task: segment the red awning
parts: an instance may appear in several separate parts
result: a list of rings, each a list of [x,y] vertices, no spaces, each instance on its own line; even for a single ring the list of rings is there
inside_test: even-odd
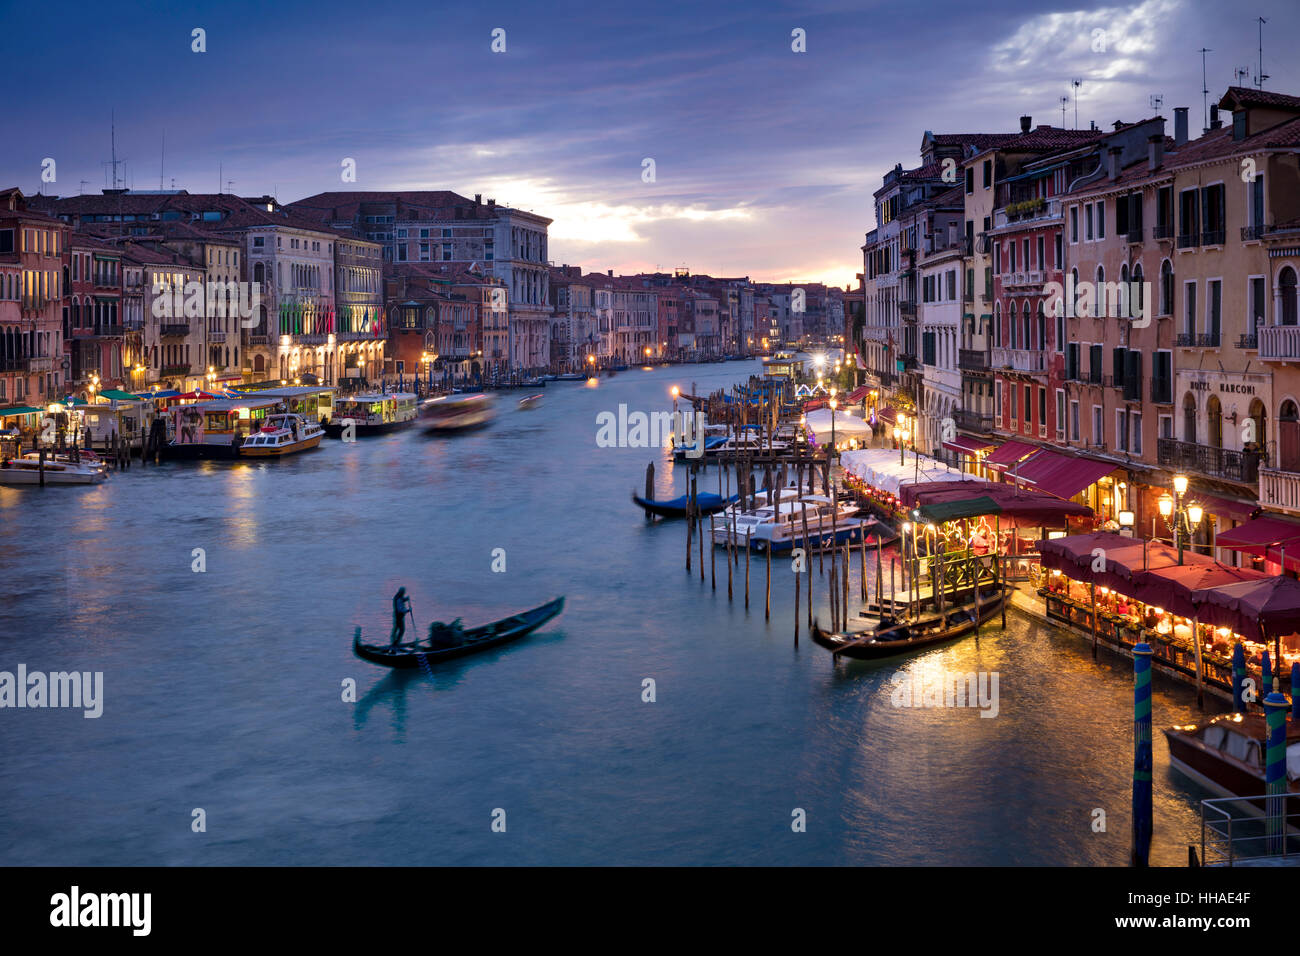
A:
[[[1067,457],[1048,450],[1039,450],[1037,453],[1014,464],[1005,471],[1008,476],[1014,475],[1015,480],[1037,485],[1040,480],[1053,472]]]
[[[864,400],[872,390],[870,386],[863,385],[853,390],[846,396],[845,401],[848,404],[853,404]]]
[[[1279,517],[1261,516],[1215,536],[1215,546],[1262,556],[1272,547],[1285,544],[1290,551],[1293,546],[1300,553],[1300,523]]]
[[[1262,641],[1300,631],[1300,582],[1288,577],[1270,576],[1257,580],[1227,585],[1197,592],[1195,596],[1199,618],[1202,622],[1230,628],[1237,633]]]
[[[1067,500],[1072,498],[1097,481],[1113,472],[1120,466],[1115,463],[1090,458],[1053,455],[1057,460],[1035,479],[1035,487],[1039,490]]]
[[[958,453],[970,455],[989,449],[997,447],[997,443],[987,440],[965,435],[958,435],[954,439],[942,441],[942,447]]]
[[[877,419],[890,424],[895,424],[897,412],[892,406],[887,406],[876,413]]]
[[[1198,493],[1194,497],[1203,507],[1207,514],[1226,516],[1238,521],[1248,521],[1260,508],[1257,502],[1245,502],[1212,495]]]
[[[999,471],[1004,471],[1029,455],[1039,450],[1038,446],[1014,440],[1008,440],[986,458],[985,464]]]

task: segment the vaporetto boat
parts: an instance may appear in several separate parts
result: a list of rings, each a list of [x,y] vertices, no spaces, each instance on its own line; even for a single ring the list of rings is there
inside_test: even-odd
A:
[[[352,424],[353,433],[357,436],[380,434],[404,428],[414,424],[418,416],[419,398],[414,393],[396,392],[359,394],[335,399],[332,420],[324,426],[326,434],[332,437],[346,437],[348,422]]]
[[[859,507],[846,499],[833,503],[828,496],[805,494],[798,497],[789,497],[772,505],[762,505],[749,512],[730,513],[720,526],[715,525],[712,537],[714,545],[725,545],[730,541],[735,548],[747,546],[756,551],[784,552],[796,547],[827,546],[833,543],[856,542],[877,526],[874,519],[861,520],[855,517]],[[805,516],[808,538],[804,538]]]
[[[281,457],[317,447],[325,435],[324,430],[317,422],[308,420],[297,414],[285,413],[267,416],[265,424],[260,431],[249,436],[238,448],[240,457]]]

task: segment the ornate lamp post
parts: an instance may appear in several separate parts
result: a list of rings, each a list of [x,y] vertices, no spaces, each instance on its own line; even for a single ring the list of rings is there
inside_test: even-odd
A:
[[[907,419],[905,415],[899,413],[897,417],[897,422],[894,429],[894,437],[899,442],[900,456],[900,465],[905,465],[905,448],[910,436]]]
[[[1173,481],[1175,496],[1171,497],[1166,491],[1158,501],[1159,512],[1173,533],[1178,552],[1178,564],[1183,565],[1185,546],[1203,519],[1203,507],[1195,501],[1187,502],[1185,498],[1188,486],[1187,476],[1176,475]]]

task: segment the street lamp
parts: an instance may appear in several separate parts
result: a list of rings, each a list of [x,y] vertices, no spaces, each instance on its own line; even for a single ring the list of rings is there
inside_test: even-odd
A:
[[[831,392],[832,397],[828,403],[831,411],[831,447],[828,453],[828,458],[837,448],[835,434],[835,412],[838,406],[838,402],[834,395],[836,390],[832,389]]]
[[[1183,565],[1185,545],[1200,524],[1204,514],[1202,506],[1194,501],[1186,503],[1185,498],[1188,487],[1188,478],[1183,475],[1176,475],[1173,480],[1175,497],[1171,497],[1166,491],[1157,501],[1159,513],[1173,533],[1178,552],[1178,564]]]
[[[894,437],[898,441],[900,452],[900,465],[905,465],[905,448],[910,434],[908,429],[906,416],[900,413],[897,418],[897,422],[894,429]]]

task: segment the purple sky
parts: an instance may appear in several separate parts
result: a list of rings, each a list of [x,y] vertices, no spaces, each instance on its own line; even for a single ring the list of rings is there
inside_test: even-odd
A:
[[[327,189],[447,188],[551,216],[551,255],[556,261],[624,271],[685,266],[696,272],[846,283],[860,270],[862,235],[874,225],[870,195],[895,161],[914,166],[922,133],[1015,130],[1021,113],[1058,125],[1071,78],[1082,78],[1078,125],[1132,120],[1189,105],[1195,134],[1202,119],[1200,47],[1207,46],[1211,101],[1234,82],[1234,69],[1257,67],[1257,16],[1264,16],[1265,89],[1300,94],[1300,7],[1288,0],[1227,4],[1213,0],[1152,0],[1134,5],[1011,3],[774,3],[498,4],[363,4],[359,3],[198,3],[179,13],[167,4],[6,4],[0,50],[9,69],[0,183],[37,192],[43,158],[55,158],[58,180],[43,191],[65,195],[107,186],[110,112],[116,110],[118,155],[125,158],[126,185],[156,190],[166,134],[165,186],[211,193],[226,179],[240,195],[276,194],[284,202]],[[207,53],[191,52],[191,29],[206,29]],[[356,185],[339,180],[344,158],[357,160]],[[791,31],[806,30],[806,54],[791,51]],[[490,51],[494,28],[505,29],[506,52]],[[655,160],[655,182],[642,182],[645,158]],[[1094,30],[1105,30],[1105,51],[1094,51]],[[1150,95],[1164,95],[1163,110],[1151,109]]]

